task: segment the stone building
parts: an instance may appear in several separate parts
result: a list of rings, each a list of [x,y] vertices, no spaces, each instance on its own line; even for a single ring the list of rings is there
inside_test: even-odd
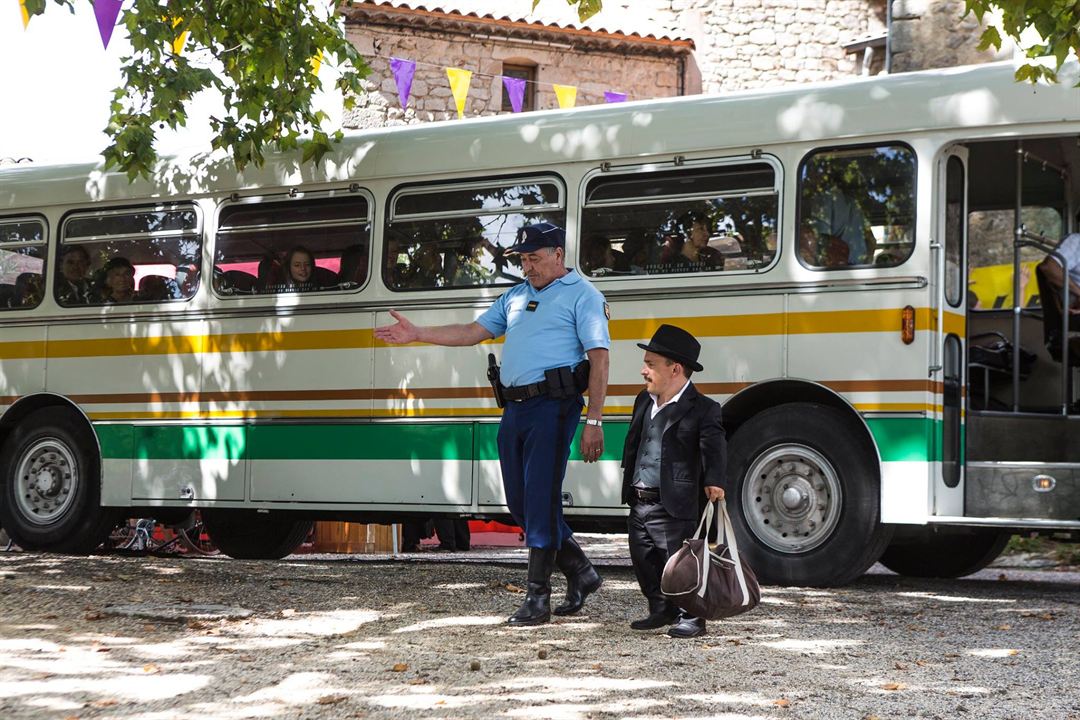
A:
[[[554,83],[577,87],[577,105],[602,103],[606,89],[626,93],[631,100],[820,81],[861,74],[948,66],[993,60],[995,54],[975,51],[982,28],[971,18],[963,18],[963,0],[605,0],[602,11],[583,24],[565,0],[542,0],[534,11],[531,0],[461,0],[443,2],[418,0],[357,0],[341,7],[350,37],[372,67],[368,93],[344,120],[347,127],[368,127],[454,118],[456,111],[445,69],[456,66],[473,72],[465,116],[511,112],[501,79],[502,74],[527,80],[525,110],[557,108]],[[417,61],[410,103],[402,110],[389,65],[391,56]]]

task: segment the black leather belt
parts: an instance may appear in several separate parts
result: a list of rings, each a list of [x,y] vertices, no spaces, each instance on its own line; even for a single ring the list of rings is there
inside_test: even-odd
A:
[[[548,388],[546,380],[522,386],[503,386],[502,390],[504,399],[515,402],[519,402],[536,397],[547,394]]]
[[[659,489],[651,488],[647,488],[631,487],[631,493],[638,501],[645,502],[657,502],[660,498],[660,494]]]

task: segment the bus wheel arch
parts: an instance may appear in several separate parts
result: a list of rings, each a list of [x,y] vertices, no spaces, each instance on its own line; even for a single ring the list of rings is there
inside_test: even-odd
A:
[[[817,397],[821,393],[793,395],[782,389],[782,395],[761,392],[759,399],[770,395],[788,400],[754,411],[753,404],[744,402],[733,410],[729,446],[728,481],[733,522],[746,546],[747,559],[763,581],[776,584],[821,586],[842,585],[855,579],[876,561],[888,544],[893,527],[880,523],[880,473],[877,452],[866,426],[846,402],[790,401],[798,397]]]
[[[101,506],[101,458],[96,435],[88,419],[78,408],[61,396],[48,394],[24,397],[6,411],[0,423],[3,433],[0,448],[0,522],[15,542],[23,548],[82,554],[90,553],[105,539],[115,520],[111,511]]]

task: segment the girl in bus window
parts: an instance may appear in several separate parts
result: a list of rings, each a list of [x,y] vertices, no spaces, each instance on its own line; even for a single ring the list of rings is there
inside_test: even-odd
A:
[[[107,303],[125,303],[134,301],[135,281],[135,268],[129,260],[120,255],[109,260],[104,267],[105,273],[101,292],[103,301]]]
[[[313,255],[310,251],[300,245],[290,250],[286,258],[287,284],[289,292],[304,292],[316,289],[313,279],[315,263]]]

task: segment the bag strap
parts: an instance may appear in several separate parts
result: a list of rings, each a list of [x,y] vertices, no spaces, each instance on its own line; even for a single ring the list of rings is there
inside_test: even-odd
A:
[[[724,533],[726,537],[727,546],[734,564],[736,575],[743,598],[742,605],[748,605],[750,601],[750,596],[741,559],[738,550],[737,541],[726,505],[726,500],[722,498],[719,502],[719,510],[722,515]],[[717,531],[718,538],[720,530],[718,526]]]
[[[712,523],[715,511],[714,504],[710,502],[706,504],[701,521],[694,535],[695,538],[700,537],[703,541],[700,573],[699,578],[699,587],[697,594],[699,598],[704,598],[707,589],[707,585],[710,551],[708,539],[709,527]]]

